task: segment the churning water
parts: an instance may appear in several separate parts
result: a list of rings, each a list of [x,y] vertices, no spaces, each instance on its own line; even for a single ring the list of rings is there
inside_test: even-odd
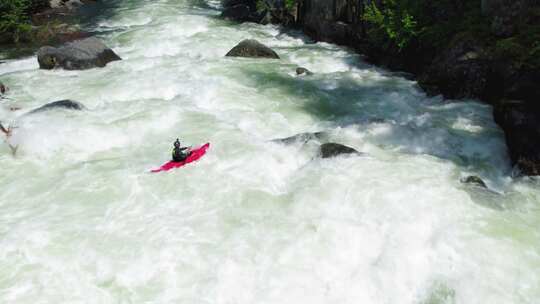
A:
[[[218,19],[216,2],[126,0],[114,2],[106,15],[87,25],[124,59],[102,68],[83,71],[39,70],[35,57],[8,61],[0,66],[1,80],[10,87],[9,100],[2,100],[0,119],[18,126],[9,142],[20,147],[15,158],[5,142],[0,147],[0,303],[329,303],[540,303],[540,191],[537,179],[512,180],[502,132],[493,122],[490,106],[472,101],[450,102],[426,96],[415,83],[364,63],[359,56],[343,48],[325,43],[313,43],[298,33],[286,33],[278,27],[249,24],[237,25]],[[147,174],[148,170],[168,160],[172,143],[178,137],[191,146],[211,142],[209,154],[195,164],[165,174]],[[366,155],[323,159],[316,157],[317,142],[281,144],[271,140],[314,131],[326,131],[331,141],[352,146]],[[224,58],[224,54],[241,40],[253,37],[275,49],[282,60]],[[69,98],[86,104],[88,111],[53,111],[27,116],[23,113],[48,102]],[[488,184],[490,191],[461,184],[460,178],[479,174]],[[300,65],[314,72],[313,76],[297,77],[294,71]],[[10,113],[10,105],[24,108]]]

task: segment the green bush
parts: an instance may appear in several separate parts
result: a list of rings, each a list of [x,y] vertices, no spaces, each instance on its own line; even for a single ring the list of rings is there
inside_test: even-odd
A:
[[[409,8],[401,2],[405,2],[407,1],[391,0],[382,1],[381,7],[379,7],[373,2],[366,6],[363,19],[374,26],[376,30],[370,32],[379,35],[383,32],[387,39],[401,49],[407,46],[414,37],[418,35],[419,31],[418,24],[415,17],[409,12]]]
[[[21,39],[22,36],[30,31],[31,27],[28,12],[31,3],[30,0],[0,0],[0,36],[6,37],[8,41],[17,42]]]
[[[285,0],[285,6],[288,10],[292,10],[296,5],[297,4],[297,0]]]

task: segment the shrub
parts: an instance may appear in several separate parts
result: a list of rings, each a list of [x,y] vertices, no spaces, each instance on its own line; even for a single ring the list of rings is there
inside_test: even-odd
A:
[[[0,0],[0,35],[7,38],[7,41],[18,42],[23,35],[29,32],[31,28],[29,15],[28,14],[28,10],[31,4],[29,0]]]
[[[400,50],[407,46],[414,37],[418,35],[419,32],[418,23],[415,17],[409,12],[408,7],[398,0],[386,0],[382,2],[381,8],[379,7],[373,2],[366,6],[363,19],[374,26],[381,31],[371,31],[371,33],[383,33],[389,41],[395,44]]]

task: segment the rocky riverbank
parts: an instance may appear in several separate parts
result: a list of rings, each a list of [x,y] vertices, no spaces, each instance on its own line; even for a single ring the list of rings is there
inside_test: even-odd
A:
[[[540,2],[535,0],[524,0],[442,1],[438,4],[420,0],[414,7],[416,15],[398,10],[397,1],[309,0],[288,1],[276,0],[224,0],[223,18],[242,22],[275,23],[299,28],[315,40],[332,42],[349,46],[364,54],[372,63],[414,74],[422,88],[430,95],[441,94],[448,99],[478,98],[493,105],[495,120],[505,132],[510,156],[514,164],[526,175],[540,175],[540,111],[540,60]],[[397,18],[400,22],[389,22]]]
[[[78,21],[82,10],[90,6],[95,6],[99,4],[95,1],[91,0],[31,0],[19,1],[5,0],[0,6],[0,15],[2,19],[0,22],[0,44],[4,50],[2,57],[16,57],[21,55],[30,54],[43,45],[57,45],[91,36],[91,34],[81,30]]]

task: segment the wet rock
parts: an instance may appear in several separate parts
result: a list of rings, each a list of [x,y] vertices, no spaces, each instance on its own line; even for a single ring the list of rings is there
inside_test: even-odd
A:
[[[333,143],[326,143],[320,146],[320,156],[323,158],[329,158],[334,157],[345,154],[345,155],[352,154],[361,155],[361,153],[354,149],[350,147],[341,144]]]
[[[303,144],[313,140],[325,140],[328,136],[326,132],[316,132],[312,133],[304,133],[296,134],[296,135],[285,138],[278,139],[274,139],[273,141],[279,143],[288,144],[301,143]]]
[[[468,184],[488,189],[485,183],[482,179],[477,176],[469,176],[467,177],[462,179],[461,182],[465,184]]]
[[[258,58],[262,58],[279,59],[280,57],[273,50],[257,41],[258,40],[249,39],[241,42],[226,54],[226,56],[231,57],[243,57]]]
[[[2,95],[6,93],[7,89],[7,88],[1,81],[0,84],[0,95]]]
[[[61,109],[76,110],[83,110],[87,108],[82,104],[78,102],[69,100],[61,100],[59,101],[51,102],[33,110],[26,114],[34,114],[50,110],[61,108]]]
[[[297,69],[296,67],[296,74],[299,75],[313,75],[313,73],[307,69],[302,67],[298,67]]]
[[[47,46],[40,48],[37,55],[40,68],[44,69],[63,68],[69,70],[82,70],[97,67],[103,67],[108,63],[114,61],[121,60],[121,58],[109,48],[104,45],[101,41],[96,38],[86,38],[88,39],[79,40],[66,44],[58,48]]]
[[[248,5],[243,4],[239,4],[234,6],[225,8],[220,16],[225,19],[230,20],[242,22],[253,21],[254,17],[252,11]]]
[[[261,20],[262,16],[261,12],[258,11],[256,2],[252,0],[224,0],[223,5],[224,9],[221,15],[222,18],[229,20],[241,22],[258,22]]]
[[[505,100],[498,103],[494,108],[494,116],[495,120],[504,131],[511,160],[523,174],[533,176],[540,175],[540,145],[538,144],[540,140],[540,107],[535,103],[527,102],[519,100]]]

